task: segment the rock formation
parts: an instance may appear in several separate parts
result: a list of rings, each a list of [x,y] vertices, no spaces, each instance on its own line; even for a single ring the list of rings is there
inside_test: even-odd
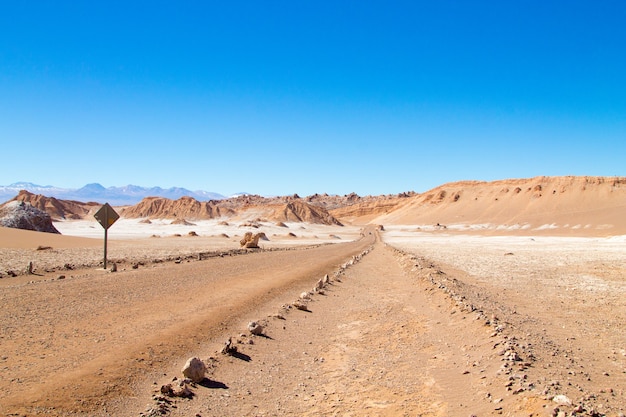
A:
[[[248,248],[259,248],[258,243],[259,239],[264,238],[267,240],[265,233],[260,233],[254,234],[251,232],[246,232],[244,236],[240,241],[240,243],[241,247]]]
[[[11,201],[0,206],[0,226],[21,229],[29,230],[52,233],[61,233],[53,226],[51,216],[47,213],[36,208],[29,204],[22,201]]]
[[[172,200],[160,197],[146,197],[138,204],[122,210],[121,215],[127,218],[140,218],[144,217],[157,218],[171,218],[176,219],[180,218],[191,219],[211,219],[233,215],[234,211],[227,207],[223,207],[216,201],[201,202],[191,197],[182,197],[176,200]]]
[[[333,225],[342,226],[342,223],[330,214],[325,208],[316,206],[300,201],[291,201],[286,204],[275,211],[274,215],[272,216],[274,220],[292,222],[303,222],[317,224]]]

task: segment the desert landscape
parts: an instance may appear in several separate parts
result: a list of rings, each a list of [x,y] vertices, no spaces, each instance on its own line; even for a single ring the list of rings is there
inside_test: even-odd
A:
[[[538,177],[487,182],[467,181],[445,184],[426,192],[379,196],[329,195],[266,197],[248,196],[202,202],[189,197],[172,200],[150,197],[133,206],[115,207],[121,217],[108,231],[108,267],[103,269],[103,229],[92,216],[101,204],[61,200],[24,191],[0,207],[0,217],[19,207],[32,207],[46,214],[58,234],[0,226],[0,415],[111,416],[496,416],[625,416],[626,400],[626,177]],[[256,237],[256,244],[247,247],[245,233]]]

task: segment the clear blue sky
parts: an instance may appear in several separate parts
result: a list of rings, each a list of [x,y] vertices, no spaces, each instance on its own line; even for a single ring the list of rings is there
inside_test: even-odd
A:
[[[242,191],[266,195],[329,193],[387,194],[410,190],[422,192],[446,182],[469,179],[486,180],[553,175],[626,175],[626,1],[257,1],[226,2],[184,1],[13,1],[0,4],[0,185],[21,181],[75,188],[94,182],[107,186],[178,186],[227,194]]]

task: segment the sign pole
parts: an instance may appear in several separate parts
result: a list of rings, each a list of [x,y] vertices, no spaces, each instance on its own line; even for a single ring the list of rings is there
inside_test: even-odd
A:
[[[104,231],[104,265],[103,267],[106,271],[107,267],[107,244],[108,232],[108,228],[105,228]]]
[[[106,271],[107,267],[107,249],[108,233],[108,229],[119,217],[118,213],[106,202],[94,215],[97,221],[101,224],[104,229],[104,256],[103,267]]]

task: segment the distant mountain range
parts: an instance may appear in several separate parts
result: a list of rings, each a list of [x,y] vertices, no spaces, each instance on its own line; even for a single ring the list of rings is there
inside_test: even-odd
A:
[[[34,193],[65,200],[75,200],[83,202],[89,202],[108,203],[115,206],[134,205],[146,197],[163,197],[174,200],[184,196],[192,197],[199,201],[220,200],[227,197],[217,193],[199,190],[193,191],[184,188],[176,187],[165,189],[158,187],[144,187],[133,185],[129,185],[121,187],[110,187],[106,188],[97,183],[88,184],[81,188],[77,189],[62,188],[49,185],[43,186],[27,182],[19,182],[4,186],[0,186],[0,203],[14,198],[22,189]]]

